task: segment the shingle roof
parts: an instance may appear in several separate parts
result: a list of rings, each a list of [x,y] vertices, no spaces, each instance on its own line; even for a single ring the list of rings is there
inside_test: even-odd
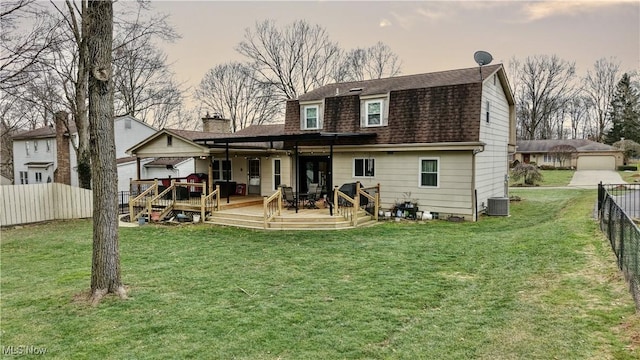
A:
[[[600,143],[585,139],[557,139],[553,140],[517,140],[517,153],[543,153],[551,151],[553,147],[561,145],[569,145],[574,147],[578,152],[601,151],[618,151],[618,149],[606,144]]]
[[[13,136],[13,140],[21,140],[41,138],[50,138],[56,136],[56,129],[52,126],[46,126],[32,130],[24,131],[17,134]],[[74,122],[70,120],[69,125],[70,131],[72,134],[77,132],[77,130]]]
[[[320,100],[326,97],[332,96],[357,95],[364,96],[368,95],[385,94],[393,90],[403,90],[435,87],[453,85],[479,83],[498,70],[503,64],[496,64],[494,65],[487,65],[482,67],[482,77],[481,79],[479,67],[420,74],[400,76],[388,78],[332,84],[326,85],[299,96],[298,100],[303,101],[307,101]],[[357,91],[350,91],[353,89],[362,89]]]
[[[176,165],[187,160],[191,159],[192,158],[178,157],[160,157],[162,158],[158,158],[144,165],[147,166],[159,166]]]

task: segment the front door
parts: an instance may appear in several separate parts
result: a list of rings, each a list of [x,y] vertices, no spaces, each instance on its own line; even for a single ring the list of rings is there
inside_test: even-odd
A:
[[[249,180],[248,189],[248,194],[259,195],[261,194],[260,185],[260,159],[249,159],[248,168],[248,176]]]

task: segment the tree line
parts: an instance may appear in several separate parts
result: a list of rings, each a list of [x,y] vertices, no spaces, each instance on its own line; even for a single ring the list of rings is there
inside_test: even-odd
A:
[[[160,48],[161,43],[176,41],[180,37],[170,24],[170,16],[153,12],[149,1],[132,2],[116,2],[114,7],[113,66],[114,105],[116,115],[131,115],[155,127],[196,128],[205,112],[216,113],[230,120],[234,132],[250,125],[282,121],[285,99],[294,99],[306,92],[329,83],[382,78],[401,74],[401,60],[388,45],[379,42],[368,47],[341,49],[324,27],[303,20],[281,25],[272,20],[259,21],[245,31],[235,49],[246,60],[214,65],[195,88],[189,89],[177,81],[165,54]],[[43,3],[33,0],[1,1],[0,18],[2,22],[0,72],[0,127],[5,151],[10,151],[9,135],[19,129],[31,129],[46,125],[56,111],[65,110],[78,128],[79,140],[76,148],[82,187],[90,187],[87,111],[86,22],[87,0]],[[610,143],[621,137],[639,140],[638,73],[622,73],[616,58],[598,59],[582,78],[577,76],[575,63],[550,55],[535,55],[522,59],[512,58],[506,66],[516,103],[517,136],[521,139],[587,138]],[[186,101],[190,96],[200,104],[189,110]],[[5,155],[3,163],[6,174],[12,167]]]

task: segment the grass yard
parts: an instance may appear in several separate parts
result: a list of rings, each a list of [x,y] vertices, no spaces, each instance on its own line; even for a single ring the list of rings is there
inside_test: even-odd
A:
[[[199,225],[122,228],[120,232],[122,272],[131,300],[106,299],[96,308],[76,299],[76,295],[88,288],[90,282],[91,224],[89,220],[57,222],[1,231],[1,340],[4,354],[9,346],[46,347],[47,358],[157,359],[161,358],[290,359],[640,359],[640,320],[622,277],[618,272],[609,245],[590,216],[595,202],[595,190],[518,189],[511,192],[524,200],[511,205],[511,217],[482,218],[479,223],[452,223],[444,221],[421,223],[387,223],[359,230],[316,232],[267,232]]]
[[[542,181],[537,183],[537,186],[544,187],[552,187],[567,186],[570,182],[572,178],[575,171],[573,170],[539,170],[543,177]],[[521,178],[517,183],[511,179],[509,181],[509,186],[523,186],[524,180]]]

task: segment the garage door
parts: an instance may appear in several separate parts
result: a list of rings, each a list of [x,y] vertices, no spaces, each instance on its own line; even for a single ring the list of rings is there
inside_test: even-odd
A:
[[[577,162],[577,170],[615,170],[615,157],[606,155],[592,156],[587,156],[583,155],[578,157]]]

